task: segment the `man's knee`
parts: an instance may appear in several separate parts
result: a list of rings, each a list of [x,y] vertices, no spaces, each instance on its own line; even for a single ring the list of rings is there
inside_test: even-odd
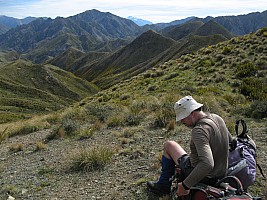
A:
[[[170,149],[177,148],[177,146],[179,146],[177,142],[169,140],[170,141],[166,141],[164,144],[164,150],[168,152]]]

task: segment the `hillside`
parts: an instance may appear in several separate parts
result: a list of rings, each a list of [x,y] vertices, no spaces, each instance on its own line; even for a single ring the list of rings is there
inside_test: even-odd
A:
[[[78,59],[85,56],[86,54],[86,53],[80,50],[76,49],[72,47],[65,51],[61,54],[50,60],[49,59],[49,63],[67,71],[73,71],[71,66],[75,65],[73,63]]]
[[[135,69],[150,68],[147,66],[155,66],[156,62],[158,65],[173,59],[177,59],[183,55],[185,55],[196,51],[204,47],[217,44],[217,43],[222,42],[229,39],[225,38],[223,35],[219,35],[214,35],[204,36],[192,35],[187,37],[180,40],[168,49],[158,55],[152,59],[144,63],[142,63],[134,68]]]
[[[201,27],[204,23],[200,21],[195,21],[193,22],[188,22],[181,25],[171,26],[168,27],[161,30],[162,35],[169,37],[175,40],[179,40],[190,35],[191,34]]]
[[[113,85],[118,82],[122,80],[127,79],[135,74],[129,74],[128,70],[132,68],[141,63],[151,59],[167,49],[175,43],[175,41],[169,38],[164,37],[159,34],[155,32],[150,30],[142,34],[138,37],[131,43],[103,60],[99,60],[101,61],[93,64],[93,65],[83,69],[84,71],[78,70],[77,74],[82,77],[97,84],[100,87],[104,88]]]
[[[5,25],[1,24],[0,25],[0,35],[6,32],[8,29]]]
[[[100,58],[97,62],[83,64],[83,67],[74,72],[77,75],[93,82],[101,88],[103,89],[111,86],[123,80],[128,79],[142,72],[168,60],[177,58],[185,54],[190,53],[206,46],[212,45],[229,39],[234,36],[222,26],[212,21],[206,22],[208,23],[196,22],[188,23],[174,27],[164,29],[162,35],[151,30],[142,34],[128,45],[107,57]]]
[[[0,123],[18,120],[21,119],[29,118],[37,114],[42,114],[47,113],[61,109],[97,92],[98,90],[96,86],[69,73],[58,68],[46,65],[35,65],[22,60],[18,60],[10,63],[0,63],[0,109]]]
[[[221,35],[228,39],[231,39],[234,35],[221,25],[217,23],[213,20],[211,20],[204,24],[193,32],[194,35],[202,36],[215,35]]]
[[[50,199],[54,198],[65,199],[128,199],[132,200],[141,199],[159,199],[146,191],[146,181],[158,178],[160,171],[160,158],[164,141],[171,139],[175,140],[188,150],[190,129],[174,122],[175,114],[173,110],[173,103],[183,96],[190,94],[198,101],[204,103],[204,110],[208,112],[215,112],[224,118],[229,129],[233,134],[235,120],[242,118],[246,120],[249,129],[249,133],[256,143],[258,151],[258,160],[265,174],[267,167],[266,157],[267,123],[266,119],[267,79],[267,28],[241,37],[236,37],[220,43],[203,48],[198,51],[164,63],[109,88],[85,99],[60,112],[37,118],[33,121],[29,121],[12,124],[4,124],[0,126],[0,133],[7,129],[6,134],[13,137],[3,138],[0,145],[1,161],[1,186],[0,197],[7,200],[7,193],[18,199]],[[266,182],[259,173],[255,185],[248,190],[255,196],[267,197]],[[26,134],[23,128],[27,126],[36,127],[45,123],[45,130]]]

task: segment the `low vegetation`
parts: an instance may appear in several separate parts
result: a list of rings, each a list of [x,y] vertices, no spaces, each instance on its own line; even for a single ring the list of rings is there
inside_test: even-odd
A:
[[[77,77],[70,73],[49,65],[34,65],[27,61],[19,60],[9,62],[0,62],[0,123],[5,123],[24,119],[28,119],[36,115],[44,114],[65,108],[78,101],[97,92],[98,88],[94,85]]]
[[[112,157],[114,154],[113,150],[106,146],[94,146],[89,149],[81,149],[77,152],[71,157],[72,163],[71,169],[75,171],[89,171],[100,170],[104,169],[105,165],[109,163],[111,161]]]

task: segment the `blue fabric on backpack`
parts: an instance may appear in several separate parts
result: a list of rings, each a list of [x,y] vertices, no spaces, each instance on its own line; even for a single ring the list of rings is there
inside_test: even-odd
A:
[[[233,175],[237,177],[241,182],[243,186],[244,189],[246,189],[255,182],[256,176],[256,170],[257,166],[256,159],[256,151],[253,146],[252,146],[247,142],[240,142],[238,139],[236,145],[235,149],[229,152],[228,161],[228,175]]]

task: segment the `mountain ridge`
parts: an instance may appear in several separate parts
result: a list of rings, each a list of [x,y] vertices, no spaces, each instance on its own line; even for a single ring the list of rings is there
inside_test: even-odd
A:
[[[260,13],[251,13],[247,15],[216,17],[215,18],[209,17],[202,19],[194,17],[190,17],[180,20],[176,20],[169,23],[162,23],[147,25],[140,27],[130,20],[116,16],[108,12],[101,12],[95,9],[94,9],[66,18],[58,17],[54,19],[48,18],[38,18],[30,23],[13,28],[6,33],[0,35],[0,49],[7,50],[14,50],[21,54],[24,58],[32,60],[35,63],[44,63],[52,58],[54,58],[62,53],[72,47],[86,52],[91,51],[100,51],[113,52],[123,47],[131,42],[139,35],[148,30],[154,30],[160,33],[166,29],[187,23],[191,23],[195,21],[203,21],[205,23],[211,19],[222,25],[229,31],[238,32],[237,28],[244,33],[255,31],[255,29],[267,24],[262,19],[267,18],[266,14],[267,11]],[[246,20],[253,21],[253,23],[244,23]],[[174,36],[178,40],[178,36]]]

